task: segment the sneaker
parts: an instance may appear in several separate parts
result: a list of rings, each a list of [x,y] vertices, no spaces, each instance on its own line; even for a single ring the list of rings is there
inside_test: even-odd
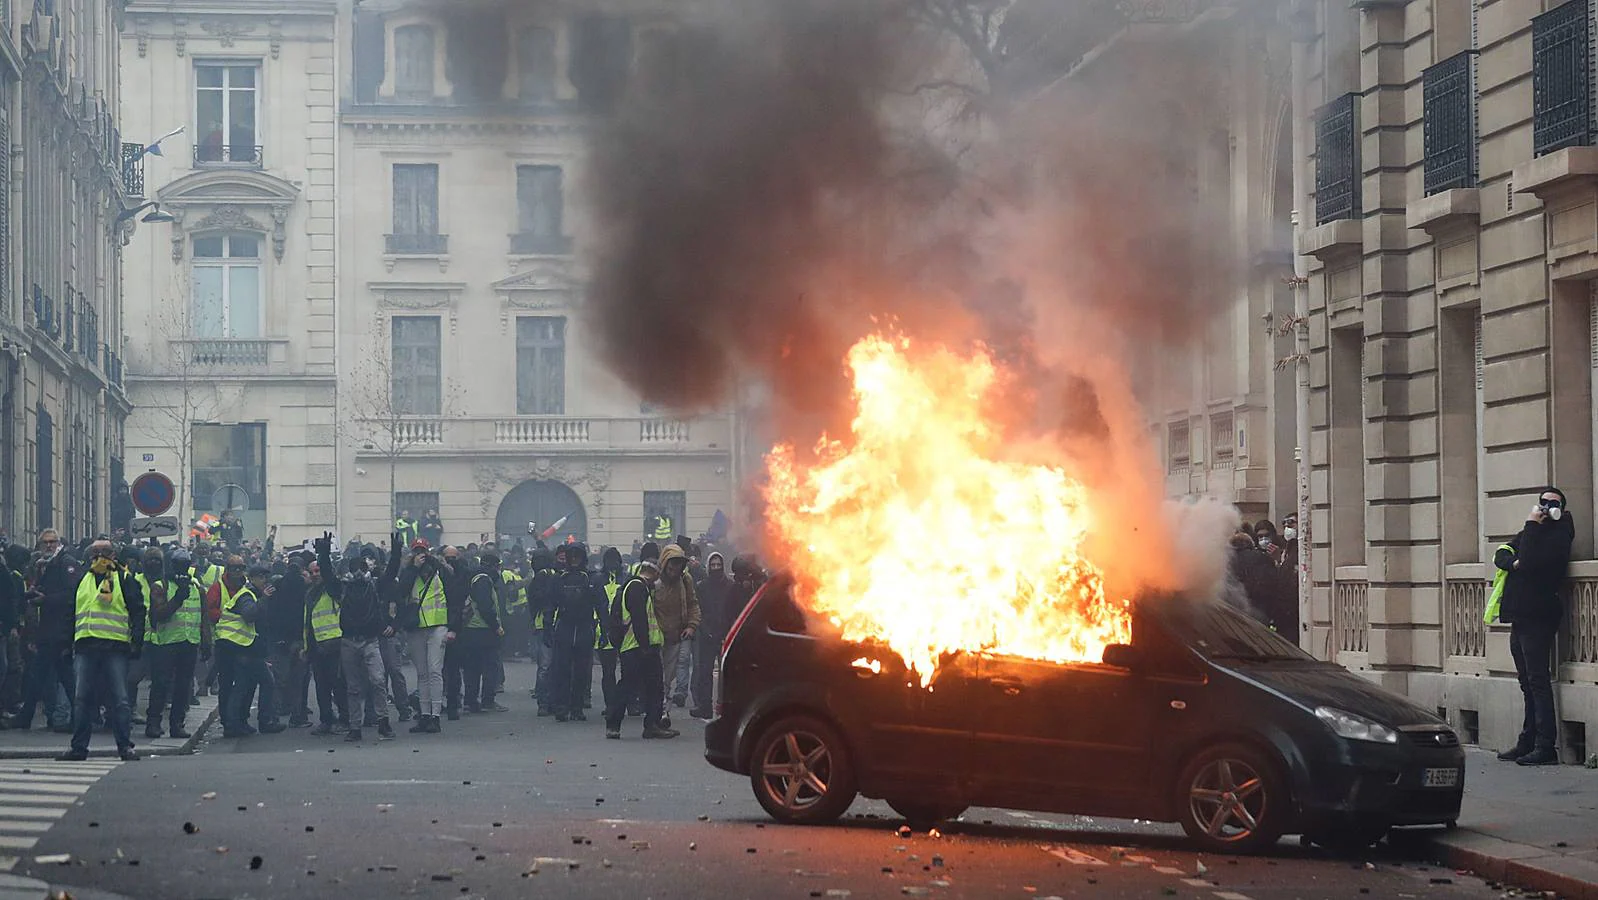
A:
[[[435,716],[428,716],[428,733],[433,734],[442,734],[442,729],[439,717]]]
[[[466,704],[464,710],[469,713],[476,714],[480,714],[483,712],[483,708],[477,704]]]
[[[297,729],[302,728],[307,728],[311,727],[310,722],[304,719],[291,719],[288,723],[288,727]]]
[[[615,740],[620,740],[621,738],[620,728],[611,728],[607,726],[605,734],[606,739]]]
[[[24,720],[18,716],[12,716],[8,722],[9,728],[26,731],[31,729],[32,725],[31,720]]]
[[[322,723],[312,729],[309,733],[315,736],[328,736],[333,734],[333,725],[330,723]]]
[[[164,733],[161,727],[156,724],[146,725],[145,732],[145,736],[149,739],[158,739],[163,737]]]
[[[645,739],[671,739],[679,736],[679,732],[668,728],[656,728],[652,729],[644,729],[642,736]]]
[[[143,725],[147,724],[147,720],[145,716],[140,714],[134,713],[131,719],[131,724],[136,726],[139,725]]]
[[[55,761],[84,761],[88,759],[88,750],[70,750],[57,756]]]
[[[360,742],[364,739],[360,728],[351,728],[345,736],[345,742]]]
[[[224,738],[237,738],[250,736],[256,734],[256,729],[247,725],[243,725],[230,728],[224,726],[223,735]]]
[[[1550,749],[1534,750],[1534,751],[1517,759],[1516,763],[1521,766],[1537,766],[1558,765],[1560,761],[1556,751]]]
[[[332,733],[335,735],[340,735],[347,734],[350,729],[347,723],[335,723],[332,728]]]
[[[387,717],[378,719],[377,729],[380,741],[393,740],[397,737]]]
[[[287,726],[280,722],[270,721],[272,722],[261,723],[258,729],[261,734],[274,734],[283,732],[287,730]]]
[[[125,762],[138,761],[140,758],[139,754],[131,747],[120,749],[118,755],[119,759]]]
[[[415,734],[423,734],[429,732],[428,721],[430,717],[424,716],[420,716],[415,718],[415,723],[408,729],[408,733]]]
[[[690,711],[690,716],[696,719],[704,721],[710,721],[713,717],[712,711],[706,710],[699,710],[698,709]]]
[[[662,716],[658,724],[658,728],[661,730],[672,730],[672,723],[668,716]]]
[[[498,702],[494,702],[490,706],[485,707],[485,711],[496,712],[510,712],[510,708]]]
[[[399,710],[399,720],[401,723],[411,721],[416,717],[408,705],[402,705]]]
[[[460,717],[460,711],[455,708],[446,709],[446,717],[451,721],[458,721]]]
[[[1529,754],[1533,751],[1534,747],[1530,745],[1518,744],[1514,747],[1496,754],[1499,761],[1513,762]]]
[[[181,725],[175,725],[168,730],[171,738],[187,740],[193,736]]]

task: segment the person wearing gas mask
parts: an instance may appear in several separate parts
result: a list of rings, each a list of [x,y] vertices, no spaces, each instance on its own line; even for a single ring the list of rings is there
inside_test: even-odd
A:
[[[1563,613],[1561,593],[1567,573],[1575,529],[1563,492],[1551,486],[1542,490],[1521,531],[1495,554],[1494,565],[1506,573],[1499,620],[1511,624],[1510,645],[1524,704],[1523,726],[1515,746],[1500,753],[1498,758],[1525,766],[1552,765],[1559,763],[1550,659]]]
[[[192,578],[190,554],[179,549],[172,556],[162,576],[159,561],[147,554],[144,571],[138,578],[146,590],[149,618],[144,655],[151,683],[145,730],[146,738],[162,738],[162,716],[170,704],[168,732],[172,738],[185,739],[190,737],[184,726],[190,703],[195,666],[203,644],[208,648],[210,637],[203,623],[201,590]]]
[[[457,637],[448,625],[452,621],[446,585],[455,575],[430,553],[425,542],[418,540],[413,542],[398,579],[398,608],[396,619],[406,638],[410,658],[417,670],[420,725],[429,733],[441,732],[440,718],[444,713],[444,652],[446,644]]]
[[[587,569],[587,548],[581,544],[571,544],[564,547],[566,567],[557,581],[551,669],[552,681],[549,702],[557,721],[587,721],[584,709],[584,672],[591,669],[594,636],[605,602],[605,593],[596,587]]]
[[[141,585],[133,576],[118,566],[112,544],[102,539],[91,544],[89,569],[77,584],[73,653],[74,686],[73,703],[73,730],[70,749],[56,758],[61,761],[87,760],[95,710],[102,701],[112,710],[111,723],[120,758],[125,761],[138,760],[130,735],[132,714],[127,691],[127,668],[129,660],[139,655],[144,640],[146,612]]]
[[[388,615],[388,604],[384,598],[398,571],[400,553],[390,553],[386,571],[376,580],[370,570],[371,558],[363,554],[347,558],[345,573],[340,578],[325,580],[324,586],[337,607],[341,668],[347,694],[345,708],[350,724],[344,739],[349,742],[361,742],[363,724],[376,724],[380,740],[395,737],[389,719],[389,694],[379,642],[395,633]],[[315,544],[320,572],[334,572],[331,559],[331,533],[325,533]],[[374,722],[364,721],[369,703]]]

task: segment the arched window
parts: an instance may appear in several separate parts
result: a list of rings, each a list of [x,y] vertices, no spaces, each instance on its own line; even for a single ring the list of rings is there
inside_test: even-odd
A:
[[[550,101],[555,98],[555,85],[558,69],[556,55],[556,40],[554,32],[548,28],[533,26],[522,29],[519,35],[518,44],[519,97],[524,102]]]
[[[198,338],[256,338],[262,335],[261,237],[250,234],[221,234],[193,238],[193,302],[190,321],[190,336]]]
[[[416,99],[431,99],[434,95],[435,43],[433,30],[430,26],[417,24],[398,27],[394,31],[395,63],[395,92],[398,97]]]

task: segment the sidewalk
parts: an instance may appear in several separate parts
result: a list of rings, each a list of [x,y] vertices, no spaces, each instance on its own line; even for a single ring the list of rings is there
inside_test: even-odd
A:
[[[200,698],[200,705],[190,709],[186,722],[192,737],[186,740],[169,738],[151,739],[144,737],[142,724],[133,726],[133,739],[137,751],[143,756],[166,756],[192,753],[207,729],[213,725],[216,718],[217,698],[213,695]],[[68,749],[70,735],[56,733],[45,727],[43,714],[36,716],[34,727],[29,731],[11,730],[0,731],[0,759],[51,759]],[[108,731],[97,731],[91,739],[90,758],[114,757],[116,753],[115,743]]]
[[[1501,762],[1488,749],[1467,749],[1466,793],[1458,829],[1428,834],[1431,852],[1450,867],[1472,870],[1485,879],[1557,894],[1575,900],[1598,900],[1598,771],[1571,765],[1527,768]]]

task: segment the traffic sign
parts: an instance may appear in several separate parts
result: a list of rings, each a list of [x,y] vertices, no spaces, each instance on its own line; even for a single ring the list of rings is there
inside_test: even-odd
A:
[[[166,537],[179,535],[179,523],[175,516],[138,517],[131,520],[129,528],[129,536],[136,539]]]
[[[160,516],[171,508],[176,498],[176,492],[172,481],[164,474],[152,471],[139,475],[133,482],[130,488],[130,497],[135,509],[147,516]]]

